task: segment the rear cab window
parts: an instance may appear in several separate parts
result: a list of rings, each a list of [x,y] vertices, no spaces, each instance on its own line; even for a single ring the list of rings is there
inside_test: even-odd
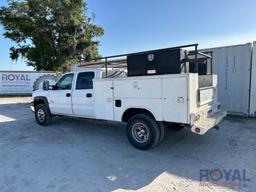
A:
[[[93,72],[80,72],[79,74],[78,72],[76,86],[76,90],[91,89],[93,89],[93,80],[95,76],[95,73]]]

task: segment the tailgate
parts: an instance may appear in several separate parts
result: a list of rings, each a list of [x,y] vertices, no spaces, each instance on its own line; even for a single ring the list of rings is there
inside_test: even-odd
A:
[[[199,88],[198,91],[198,101],[200,106],[210,103],[213,101],[216,94],[215,95],[216,91],[216,88],[214,87],[206,87],[202,88]]]

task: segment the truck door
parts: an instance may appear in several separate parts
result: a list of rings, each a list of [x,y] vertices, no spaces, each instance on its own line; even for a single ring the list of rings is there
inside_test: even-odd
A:
[[[49,90],[49,103],[50,109],[53,114],[70,115],[72,115],[71,100],[71,91],[73,82],[74,74],[72,73],[68,73],[60,78],[60,79],[53,88],[53,90]]]
[[[95,73],[90,71],[86,72],[81,72],[77,74],[77,78],[75,86],[73,90],[72,97],[72,106],[74,115],[78,117],[93,118],[94,116],[94,104],[93,85],[93,81],[92,81],[95,76]]]

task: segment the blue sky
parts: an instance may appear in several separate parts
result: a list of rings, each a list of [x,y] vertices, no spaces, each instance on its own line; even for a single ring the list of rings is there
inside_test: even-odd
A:
[[[95,22],[105,28],[105,35],[101,38],[100,53],[104,56],[144,50],[168,47],[185,44],[198,43],[201,48],[236,44],[250,42],[256,39],[256,23],[255,25],[256,13],[255,9],[256,5],[256,0],[217,0],[213,1],[207,0],[124,0],[109,0],[105,1],[101,0],[88,0],[89,13],[92,12],[96,13],[96,17]],[[0,70],[25,70],[32,69],[27,67],[24,61],[12,62],[9,58],[9,49],[13,43],[2,37],[3,29],[4,28],[0,27],[0,50],[1,48]],[[1,0],[0,5],[6,4],[6,1]]]

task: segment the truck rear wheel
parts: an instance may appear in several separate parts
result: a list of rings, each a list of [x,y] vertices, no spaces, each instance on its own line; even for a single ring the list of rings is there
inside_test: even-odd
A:
[[[52,116],[49,109],[48,108],[45,104],[38,104],[37,106],[36,104],[35,111],[35,117],[38,124],[44,126],[42,125],[46,125],[49,124],[52,119]]]
[[[165,134],[165,127],[163,123],[161,122],[159,122],[158,125],[160,130],[160,134],[158,144],[159,144],[163,141]]]
[[[130,142],[134,147],[139,149],[142,150],[146,150],[151,148],[157,145],[159,141],[160,137],[160,129],[156,121],[152,118],[147,115],[143,114],[137,114],[130,118],[127,124],[127,136]]]

